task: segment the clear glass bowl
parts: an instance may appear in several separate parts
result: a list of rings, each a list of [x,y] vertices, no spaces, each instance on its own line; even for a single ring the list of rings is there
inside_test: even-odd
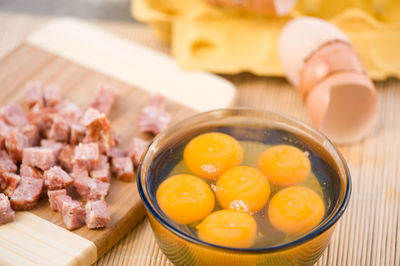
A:
[[[302,122],[284,115],[266,111],[247,109],[222,109],[203,113],[193,116],[172,126],[155,137],[142,158],[138,170],[138,190],[143,201],[154,233],[161,249],[174,265],[312,265],[317,261],[326,247],[330,239],[336,223],[342,215],[348,204],[351,192],[350,174],[345,161],[333,144],[320,132]],[[158,177],[151,174],[150,167],[154,159],[162,152],[172,148],[183,140],[221,126],[226,127],[244,126],[252,128],[261,128],[282,130],[293,134],[322,155],[329,164],[337,173],[339,180],[333,180],[336,185],[331,187],[329,192],[334,195],[329,212],[319,226],[306,234],[291,242],[269,247],[254,249],[239,249],[220,246],[204,242],[181,230],[171,223],[159,209],[151,194],[155,189],[151,189]]]

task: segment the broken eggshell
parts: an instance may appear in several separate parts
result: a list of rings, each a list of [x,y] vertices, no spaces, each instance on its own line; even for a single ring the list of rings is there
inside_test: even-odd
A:
[[[323,132],[336,143],[349,143],[358,141],[367,135],[373,127],[376,117],[377,94],[374,85],[366,73],[359,57],[345,34],[333,25],[320,19],[309,17],[303,17],[291,21],[287,24],[280,35],[278,47],[280,59],[288,79],[300,92],[310,116],[313,125]]]
[[[203,0],[206,2],[213,5],[230,8],[251,12],[258,14],[265,15],[272,15],[281,16],[285,15],[291,11],[297,2],[297,0]]]

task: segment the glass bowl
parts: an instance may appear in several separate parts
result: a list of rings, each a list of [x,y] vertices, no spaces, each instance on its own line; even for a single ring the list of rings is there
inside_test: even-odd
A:
[[[322,133],[300,121],[281,114],[265,111],[240,108],[236,109],[225,109],[210,111],[193,116],[174,125],[156,136],[141,159],[138,170],[138,189],[145,206],[150,223],[160,248],[174,265],[312,265],[317,261],[326,247],[330,239],[336,223],[344,212],[349,202],[351,191],[350,173],[345,161],[337,149]],[[269,247],[253,249],[243,249],[224,247],[201,241],[174,225],[160,210],[155,199],[154,194],[159,183],[167,176],[150,170],[154,168],[153,162],[157,161],[157,156],[164,152],[172,149],[186,140],[204,132],[221,127],[235,128],[239,127],[280,130],[291,133],[324,158],[337,174],[335,180],[331,180],[332,185],[327,187],[325,193],[330,194],[330,206],[324,219],[317,227],[293,241]],[[245,136],[250,138],[254,136]]]

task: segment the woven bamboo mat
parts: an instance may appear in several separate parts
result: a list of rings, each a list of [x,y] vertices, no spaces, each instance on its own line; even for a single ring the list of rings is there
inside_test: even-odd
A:
[[[400,265],[400,120],[400,81],[396,79],[391,79],[376,83],[379,94],[379,121],[372,136],[360,143],[350,146],[339,147],[348,163],[352,175],[353,191],[349,207],[337,226],[332,240],[317,265]],[[284,79],[274,78],[262,78],[247,74],[226,77],[237,85],[239,95],[237,105],[271,110],[285,113],[308,122],[307,114],[297,93]],[[172,265],[158,248],[146,218],[136,228],[125,237],[96,264],[99,265]],[[47,22],[50,18],[0,13],[0,56],[11,50],[28,34]],[[133,40],[164,52],[168,52],[168,47],[158,42],[152,32],[146,27],[138,24],[103,22],[94,23],[125,38]]]

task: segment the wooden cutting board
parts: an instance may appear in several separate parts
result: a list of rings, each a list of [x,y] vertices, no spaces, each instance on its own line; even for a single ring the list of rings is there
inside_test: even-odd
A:
[[[12,102],[23,102],[24,93],[23,86],[28,80],[39,80],[46,84],[60,84],[64,97],[84,108],[90,104],[98,84],[105,83],[111,84],[118,90],[120,97],[109,118],[113,127],[122,138],[122,147],[126,147],[134,134],[151,140],[151,135],[139,134],[137,126],[138,113],[154,92],[164,94],[168,99],[167,109],[172,113],[173,123],[197,112],[218,108],[228,107],[235,99],[235,89],[229,82],[217,76],[202,72],[184,71],[168,56],[131,42],[119,38],[83,22],[69,18],[53,21],[38,32],[29,37],[23,44],[0,60],[0,106]],[[113,179],[111,183],[111,191],[107,198],[112,218],[107,228],[100,230],[90,230],[85,227],[72,231],[65,229],[60,213],[52,212],[46,199],[42,199],[33,211],[17,213],[15,222],[0,226],[0,265],[90,265],[99,258],[144,217],[145,211],[137,191],[136,182],[126,183]]]

